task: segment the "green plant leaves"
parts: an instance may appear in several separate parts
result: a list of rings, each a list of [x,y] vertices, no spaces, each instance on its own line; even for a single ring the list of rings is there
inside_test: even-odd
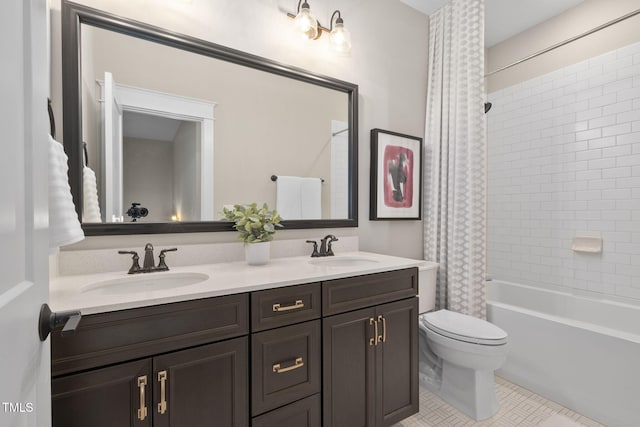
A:
[[[234,227],[239,233],[238,239],[246,243],[254,243],[271,241],[276,230],[276,227],[284,227],[280,223],[282,219],[276,210],[270,211],[266,202],[258,210],[257,203],[252,203],[247,205],[234,205],[234,209],[223,208],[223,214],[226,219],[235,223]]]

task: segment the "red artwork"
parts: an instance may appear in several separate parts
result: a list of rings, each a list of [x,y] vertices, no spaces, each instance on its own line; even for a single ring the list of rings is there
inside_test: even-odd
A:
[[[391,145],[387,145],[384,150],[384,163],[385,167],[384,182],[384,202],[385,206],[396,208],[407,208],[412,206],[413,196],[413,179],[414,157],[413,150],[405,147]]]

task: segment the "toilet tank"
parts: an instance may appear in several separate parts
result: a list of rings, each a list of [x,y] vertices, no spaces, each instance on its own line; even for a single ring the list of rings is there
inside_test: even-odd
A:
[[[419,287],[418,291],[419,299],[419,313],[424,313],[435,309],[436,289],[436,280],[438,264],[433,262],[426,261],[418,267],[419,269],[418,279]]]

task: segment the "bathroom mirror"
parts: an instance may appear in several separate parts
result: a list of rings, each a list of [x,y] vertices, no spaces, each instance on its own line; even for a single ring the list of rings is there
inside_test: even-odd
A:
[[[68,2],[63,2],[62,21],[64,144],[70,159],[70,180],[74,200],[87,235],[216,231],[232,230],[230,223],[222,220],[221,209],[234,203],[267,202],[270,207],[286,212],[284,224],[287,229],[357,226],[357,86],[242,52]],[[95,180],[87,176],[86,165],[95,172]],[[289,208],[299,204],[307,207],[301,211]]]

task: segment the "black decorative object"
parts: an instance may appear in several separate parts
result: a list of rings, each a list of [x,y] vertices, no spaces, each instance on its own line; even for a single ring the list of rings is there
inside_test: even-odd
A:
[[[138,218],[142,218],[147,216],[149,212],[148,209],[140,206],[142,204],[138,203],[132,203],[132,206],[128,209],[127,214],[128,216],[132,218],[132,222],[136,222]]]

